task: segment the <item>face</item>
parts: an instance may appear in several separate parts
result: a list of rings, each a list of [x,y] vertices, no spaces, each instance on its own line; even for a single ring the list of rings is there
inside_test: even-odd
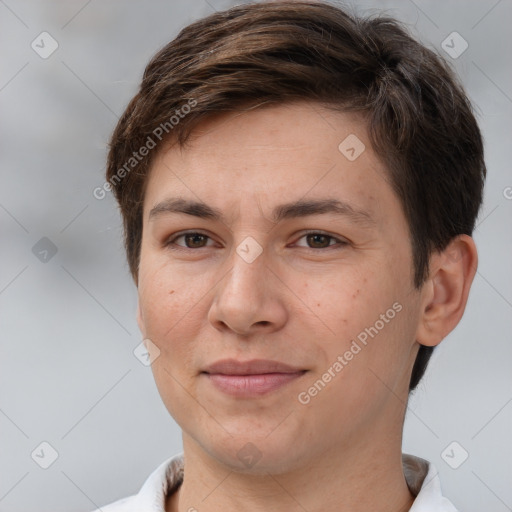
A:
[[[149,176],[144,199],[143,230],[138,286],[140,328],[156,358],[151,367],[165,406],[183,430],[185,440],[191,446],[233,468],[249,471],[285,471],[351,446],[374,444],[401,430],[409,377],[417,348],[415,341],[420,308],[420,292],[412,286],[413,267],[408,227],[399,202],[388,181],[386,171],[370,147],[363,121],[353,115],[336,113],[311,103],[297,103],[210,118],[198,127],[189,147],[162,150],[155,160]]]

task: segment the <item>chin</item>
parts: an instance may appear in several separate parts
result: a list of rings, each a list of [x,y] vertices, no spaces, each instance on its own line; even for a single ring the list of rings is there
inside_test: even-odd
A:
[[[299,463],[299,459],[303,461],[303,457],[297,449],[297,436],[290,434],[288,443],[282,436],[270,436],[266,433],[260,436],[253,432],[247,436],[248,428],[243,435],[233,436],[226,435],[222,442],[202,448],[212,457],[232,471],[239,473],[258,475],[279,474],[292,470]]]

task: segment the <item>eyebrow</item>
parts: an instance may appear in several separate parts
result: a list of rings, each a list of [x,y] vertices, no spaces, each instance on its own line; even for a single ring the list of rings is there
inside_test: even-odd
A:
[[[375,225],[375,221],[368,212],[357,208],[346,202],[335,199],[317,199],[315,200],[301,200],[276,206],[272,212],[271,221],[277,223],[285,219],[297,218],[321,214],[333,214],[349,218],[356,223],[370,226]],[[176,213],[189,215],[204,219],[214,220],[224,222],[223,214],[220,210],[205,203],[200,201],[189,200],[181,198],[169,198],[160,202],[151,209],[149,215],[149,219],[151,220],[161,216]]]

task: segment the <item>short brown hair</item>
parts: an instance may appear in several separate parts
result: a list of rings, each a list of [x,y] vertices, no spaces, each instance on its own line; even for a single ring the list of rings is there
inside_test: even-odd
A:
[[[334,5],[322,2],[292,1],[240,5],[222,12],[217,12],[184,28],[177,37],[157,53],[146,67],[139,91],[127,107],[112,135],[106,175],[120,206],[124,223],[126,250],[131,273],[137,282],[142,230],[142,209],[146,179],[155,151],[151,150],[130,169],[125,165],[144,146],[158,147],[171,138],[183,147],[198,122],[215,113],[248,109],[299,100],[316,101],[334,110],[359,112],[365,119],[373,148],[389,170],[389,179],[400,201],[409,226],[413,257],[415,286],[420,287],[428,275],[430,253],[444,249],[457,234],[472,234],[482,199],[485,170],[482,138],[469,101],[454,74],[444,60],[411,37],[396,20],[383,17],[363,18],[350,15]],[[421,345],[412,371],[410,390],[415,388],[423,375],[433,349]]]

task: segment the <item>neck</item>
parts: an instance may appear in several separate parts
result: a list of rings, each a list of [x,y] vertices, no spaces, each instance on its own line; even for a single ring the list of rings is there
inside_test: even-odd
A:
[[[292,512],[343,512],[348,511],[355,512],[371,510],[378,512],[407,512],[412,505],[414,498],[407,486],[403,472],[401,453],[401,434],[394,439],[382,436],[383,442],[377,446],[373,443],[351,442],[350,447],[344,446],[316,458],[305,460],[303,465],[285,473],[273,474],[251,474],[232,471],[220,462],[207,454],[190,438],[184,435],[185,478],[181,488],[167,501],[166,512],[188,512],[192,511],[211,512],[221,510],[225,512],[284,510]]]

